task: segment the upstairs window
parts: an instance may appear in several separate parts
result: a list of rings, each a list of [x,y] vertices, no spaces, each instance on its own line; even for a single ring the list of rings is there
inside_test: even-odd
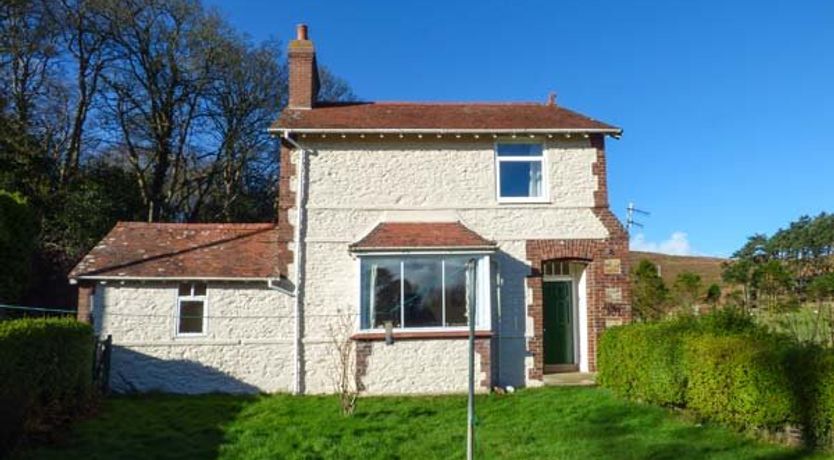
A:
[[[539,143],[509,142],[498,142],[496,146],[497,188],[499,202],[540,202],[546,200],[545,192],[546,188],[544,172],[545,168],[544,164],[543,145]]]
[[[177,335],[200,335],[204,333],[206,329],[206,283],[182,283],[179,287],[177,306]]]

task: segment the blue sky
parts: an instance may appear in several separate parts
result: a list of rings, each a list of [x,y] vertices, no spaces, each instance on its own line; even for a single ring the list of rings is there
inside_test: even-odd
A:
[[[293,37],[295,23],[307,22],[321,62],[349,81],[362,100],[545,101],[548,91],[557,91],[559,104],[625,128],[623,139],[607,141],[610,199],[614,211],[623,218],[629,200],[652,213],[632,246],[648,249],[724,256],[733,253],[751,233],[770,233],[801,215],[834,210],[834,79],[834,2],[828,1],[541,1],[461,1],[421,2],[213,0],[233,24],[256,39],[274,37],[286,42]]]

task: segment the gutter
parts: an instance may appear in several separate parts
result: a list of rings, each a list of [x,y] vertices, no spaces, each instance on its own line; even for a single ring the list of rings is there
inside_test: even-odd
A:
[[[462,253],[464,254],[475,253],[479,254],[484,253],[492,253],[497,251],[497,246],[493,245],[487,246],[448,246],[426,247],[405,247],[397,246],[385,247],[349,248],[350,252],[358,254],[392,253],[403,254],[421,254],[452,253]]]
[[[294,338],[294,382],[293,393],[299,395],[303,393],[302,360],[302,335],[303,331],[302,302],[303,268],[302,270],[303,258],[302,230],[304,225],[304,214],[303,210],[305,186],[305,168],[308,150],[303,147],[290,137],[290,131],[286,130],[280,136],[299,151],[299,157],[297,165],[296,210],[297,214],[294,238],[295,242],[294,259],[295,280],[294,293],[294,315],[295,319]]]
[[[98,280],[105,281],[219,281],[242,282],[266,282],[270,285],[277,280],[273,278],[253,277],[211,277],[163,276],[154,277],[152,276],[125,276],[105,275],[101,276],[91,275],[86,276],[78,276],[69,280],[69,284],[77,284],[79,280],[89,280],[94,281]]]
[[[269,128],[267,132],[278,133],[285,135],[293,133],[308,134],[332,133],[359,134],[366,133],[374,134],[383,133],[398,134],[402,133],[427,134],[482,134],[486,133],[511,134],[572,134],[595,133],[610,134],[614,136],[620,136],[624,130],[618,128],[562,128],[558,129],[536,128],[502,129],[457,129],[435,128],[293,128]]]

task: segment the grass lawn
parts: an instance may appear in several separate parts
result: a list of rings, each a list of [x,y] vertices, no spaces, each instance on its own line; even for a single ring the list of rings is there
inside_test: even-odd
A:
[[[15,459],[110,459],[218,458],[233,459],[316,458],[407,459],[464,458],[466,408],[464,396],[363,398],[354,417],[341,417],[336,397],[296,397],[284,395],[252,397],[214,395],[202,396],[151,395],[109,398],[95,418],[80,423],[57,444],[16,452]],[[778,459],[808,458],[801,452],[758,442],[716,426],[698,426],[662,409],[623,401],[598,388],[546,388],[525,390],[512,395],[485,395],[478,398],[477,458],[574,458],[593,459],[664,458],[680,460],[689,458],[730,459],[749,458]]]

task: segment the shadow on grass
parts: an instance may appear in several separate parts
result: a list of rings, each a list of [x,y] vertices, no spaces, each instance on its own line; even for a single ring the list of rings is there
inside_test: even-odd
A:
[[[52,444],[35,449],[15,452],[11,458],[64,459],[152,459],[217,458],[225,438],[225,429],[237,416],[245,406],[258,399],[253,396],[211,395],[193,396],[183,396],[148,393],[148,394],[112,397],[105,402],[95,417],[89,420],[81,421],[69,432]]]
[[[153,394],[109,399],[98,417],[79,424],[63,444],[28,452],[19,458],[122,458],[133,459],[160,458],[331,458],[335,459],[418,458],[463,458],[466,433],[466,397],[360,398],[357,413],[350,417],[341,416],[336,397],[275,395],[266,397],[209,395],[181,396]],[[512,395],[478,396],[477,452],[479,458],[537,459],[562,458],[633,459],[651,458],[680,460],[709,458],[786,460],[804,458],[807,453],[755,441],[719,427],[695,425],[656,407],[625,402],[600,389],[547,388],[521,391]]]

